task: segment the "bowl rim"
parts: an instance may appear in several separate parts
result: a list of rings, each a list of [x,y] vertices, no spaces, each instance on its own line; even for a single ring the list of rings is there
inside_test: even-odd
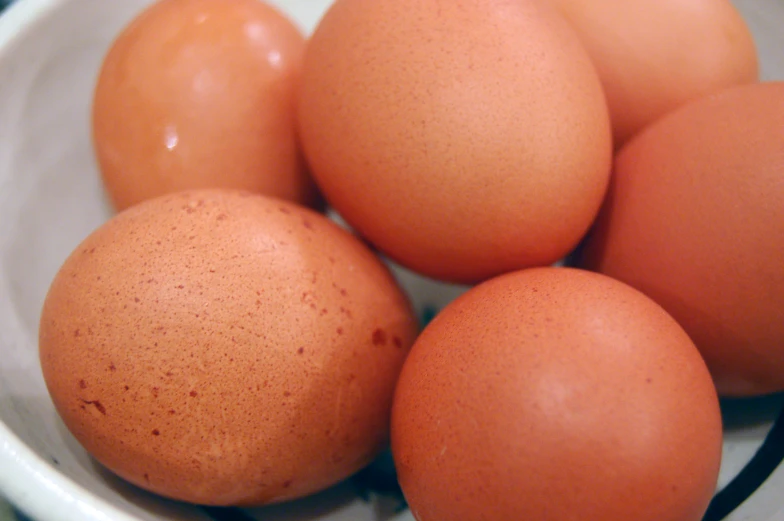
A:
[[[138,519],[118,509],[106,501],[94,495],[88,490],[54,469],[30,448],[0,420],[0,481],[0,490],[8,501],[15,507],[35,519],[50,521],[138,521]]]
[[[36,519],[51,521],[139,521],[139,518],[124,512],[59,472],[30,448],[0,420],[0,492],[15,507]],[[50,14],[68,0],[15,0],[0,14],[0,61],[13,49],[14,43],[34,27],[37,21]]]
[[[32,449],[0,419],[0,495],[9,501],[12,506],[35,519],[45,521],[140,521],[140,518],[124,511],[97,495],[56,469]],[[35,27],[36,22],[50,15],[63,5],[73,0],[15,0],[3,10],[0,16],[0,62],[12,51],[16,42]],[[772,474],[766,481],[771,482],[780,480],[784,470]],[[766,521],[776,521],[784,512],[783,508]],[[731,513],[729,519],[743,510],[743,505],[738,505],[737,509]]]

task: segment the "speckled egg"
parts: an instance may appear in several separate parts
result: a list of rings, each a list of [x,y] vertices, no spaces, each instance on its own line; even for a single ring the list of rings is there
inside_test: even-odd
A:
[[[396,390],[392,420],[392,450],[402,488],[417,521],[535,520],[634,521],[700,521],[716,488],[722,449],[722,423],[716,391],[702,357],[682,328],[657,304],[629,286],[602,275],[569,268],[536,268],[499,276],[473,288],[445,308],[423,331],[406,361]]]
[[[73,435],[100,463],[135,485],[174,499],[213,505],[244,505],[277,502],[306,495],[338,482],[370,462],[388,443],[389,416],[395,380],[418,329],[410,305],[384,264],[353,236],[319,214],[287,202],[234,191],[210,190],[180,193],[150,200],[119,214],[88,237],[65,262],[50,287],[40,320],[40,358],[45,380],[56,409]]]
[[[149,198],[185,189],[208,188],[235,188],[271,195],[308,205],[319,204],[318,194],[299,152],[295,130],[295,98],[306,40],[297,26],[280,12],[261,0],[159,0],[142,12],[118,35],[104,59],[96,85],[92,110],[93,142],[105,187],[116,208],[120,210]]]
[[[619,152],[608,198],[584,250],[581,265],[622,280],[647,294],[674,316],[694,340],[710,368],[721,394],[739,396],[766,394],[784,390],[784,82],[770,82],[732,88],[681,107],[642,132]]]
[[[612,149],[609,117],[604,94],[594,66],[575,32],[547,3],[534,0],[337,0],[317,27],[306,50],[298,109],[298,119],[303,149],[316,180],[329,202],[354,228],[388,256],[423,275],[454,282],[473,283],[510,270],[554,262],[574,248],[595,218],[608,182]]]

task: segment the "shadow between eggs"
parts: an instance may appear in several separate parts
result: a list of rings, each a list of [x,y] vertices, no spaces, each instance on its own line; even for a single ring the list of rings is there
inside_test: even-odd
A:
[[[773,422],[784,409],[784,393],[778,393],[759,397],[743,398],[721,398],[720,402],[725,433],[729,430],[742,430],[749,427],[767,424]]]

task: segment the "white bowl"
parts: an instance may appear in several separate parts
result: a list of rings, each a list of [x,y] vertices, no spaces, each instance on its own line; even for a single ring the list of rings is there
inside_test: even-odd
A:
[[[20,0],[0,16],[0,354],[0,492],[27,514],[43,521],[111,521],[235,519],[357,521],[413,519],[408,512],[395,513],[396,499],[375,495],[368,500],[360,498],[352,484],[345,483],[317,496],[285,505],[257,509],[212,511],[159,498],[123,483],[96,464],[63,426],[46,392],[37,357],[37,325],[41,304],[54,274],[72,249],[111,214],[98,178],[89,137],[89,106],[95,78],[103,55],[120,29],[151,0]],[[725,451],[719,488],[730,483],[756,453],[768,433],[783,401],[778,396],[759,400],[726,403]],[[736,0],[757,38],[765,79],[784,79],[784,4],[779,0]],[[784,466],[780,467],[727,520],[776,521],[784,520]],[[753,489],[784,456],[784,429],[777,427],[749,469],[726,489],[722,500],[733,505],[746,496],[743,484]],[[397,270],[421,312],[425,306],[442,307],[464,288],[436,284]],[[307,31],[311,31],[331,0],[276,0]]]

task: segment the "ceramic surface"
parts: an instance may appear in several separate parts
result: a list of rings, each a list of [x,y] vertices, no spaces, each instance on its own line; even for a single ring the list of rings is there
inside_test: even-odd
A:
[[[44,295],[54,274],[71,249],[111,214],[99,181],[89,139],[89,106],[92,89],[102,56],[121,27],[151,0],[19,0],[0,17],[0,493],[34,518],[44,521],[175,521],[263,519],[269,521],[412,521],[409,512],[396,512],[400,501],[396,497],[372,494],[364,499],[350,481],[306,500],[268,508],[244,510],[212,510],[166,501],[126,484],[99,467],[63,427],[46,392],[37,359],[37,321]],[[727,425],[720,489],[730,482],[752,458],[767,435],[783,401],[778,396],[748,403],[725,402]],[[784,78],[784,4],[779,0],[736,0],[758,39],[765,79]],[[784,502],[779,491],[784,484],[784,468],[780,468],[747,500],[727,518],[731,521],[772,521],[784,519]],[[399,269],[398,273],[423,314],[442,307],[464,289],[426,281]],[[306,31],[312,30],[331,0],[278,0],[274,2],[294,17]],[[784,442],[773,436],[762,461],[773,461]],[[765,476],[764,463],[751,476]],[[0,516],[8,509],[0,504]]]

